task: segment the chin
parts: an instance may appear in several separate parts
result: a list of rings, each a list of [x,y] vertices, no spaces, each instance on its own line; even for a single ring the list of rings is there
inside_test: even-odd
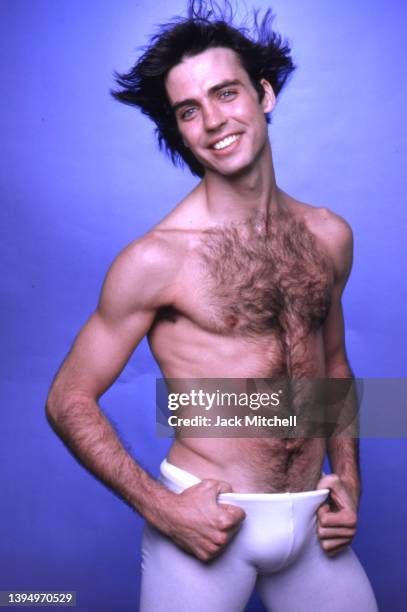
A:
[[[244,163],[243,162],[231,164],[228,166],[213,168],[213,172],[214,171],[224,176],[231,177],[239,177],[251,171],[254,165],[253,160],[248,162]]]
[[[217,164],[210,163],[208,160],[204,160],[200,159],[200,163],[204,166],[205,170],[211,172],[224,176],[231,176],[229,177],[239,176],[251,170],[255,163],[255,161],[251,159],[249,160],[243,160],[231,159],[229,162],[226,160],[221,161]]]

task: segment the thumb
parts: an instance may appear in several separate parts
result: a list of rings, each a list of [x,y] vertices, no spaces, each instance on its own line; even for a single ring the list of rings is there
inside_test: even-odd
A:
[[[321,478],[317,485],[317,489],[326,488],[330,489],[330,498],[333,503],[338,511],[346,507],[348,495],[343,483],[340,478],[337,474],[330,474]]]
[[[231,493],[233,490],[231,484],[224,481],[218,481],[217,486],[217,494],[226,493]]]
[[[339,494],[343,489],[343,485],[338,475],[334,474],[329,474],[323,476],[318,482],[316,488],[317,490],[324,489],[330,489],[331,494]]]
[[[228,493],[232,492],[232,486],[228,483],[223,481],[219,481],[212,479],[205,479],[200,483],[204,488],[205,493],[207,497],[208,503],[215,508],[218,504],[218,498],[219,494],[224,493]]]

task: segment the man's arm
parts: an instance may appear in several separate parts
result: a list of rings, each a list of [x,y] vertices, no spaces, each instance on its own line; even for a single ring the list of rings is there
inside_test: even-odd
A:
[[[158,303],[155,292],[159,293],[160,279],[157,279],[157,287],[152,284],[145,286],[146,274],[153,264],[148,262],[149,252],[151,257],[154,246],[130,246],[116,259],[106,277],[97,309],[82,329],[56,377],[50,390],[46,409],[50,424],[66,443],[81,463],[151,521],[155,523],[154,508],[160,508],[160,498],[165,496],[165,492],[135,463],[124,449],[112,427],[97,404],[98,399],[117,377],[140,340],[147,332],[153,321]]]
[[[328,552],[336,552],[350,543],[356,531],[357,511],[360,493],[359,448],[357,421],[356,400],[352,390],[346,399],[347,405],[344,410],[351,413],[351,423],[341,432],[328,438],[327,443],[328,454],[333,474],[323,477],[318,484],[318,488],[331,488],[331,498],[335,505],[335,512],[326,503],[319,509],[319,534],[323,548]],[[323,329],[324,339],[326,379],[341,378],[345,379],[354,378],[347,359],[344,338],[344,324],[341,300],[343,291],[351,271],[353,255],[353,240],[351,228],[341,219],[331,214],[332,218],[326,222],[330,251],[334,265],[335,277],[330,310]]]
[[[187,493],[176,496],[150,477],[125,450],[114,430],[98,406],[98,399],[116,379],[138,343],[151,327],[158,307],[172,302],[172,289],[176,281],[176,263],[165,245],[155,243],[150,239],[144,239],[127,248],[115,261],[106,278],[97,310],[82,329],[56,377],[49,393],[46,410],[49,422],[82,464],[159,529],[174,539],[177,544],[202,559],[207,559],[217,553],[228,541],[244,515],[233,507],[220,507],[215,502],[217,493],[231,491],[226,483],[207,481],[195,486]]]

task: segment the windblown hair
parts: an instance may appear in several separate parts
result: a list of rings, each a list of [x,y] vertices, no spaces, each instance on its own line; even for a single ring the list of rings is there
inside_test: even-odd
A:
[[[167,23],[161,25],[157,33],[151,37],[150,42],[137,62],[129,72],[123,74],[115,73],[115,78],[120,89],[111,92],[115,99],[129,105],[136,106],[156,124],[156,132],[160,148],[165,150],[175,165],[180,165],[184,162],[188,165],[192,173],[201,177],[204,175],[204,168],[183,143],[177,125],[175,114],[171,108],[166,91],[165,82],[168,72],[185,58],[196,55],[210,48],[225,47],[234,50],[239,57],[242,67],[246,70],[261,102],[265,92],[259,80],[265,79],[270,83],[276,96],[280,93],[289,76],[295,68],[290,55],[291,50],[289,44],[277,33],[272,30],[273,15],[270,8],[259,22],[259,11],[254,9],[252,33],[245,25],[238,28],[231,25],[234,16],[230,3],[226,0],[222,9],[211,0],[208,6],[205,0],[188,0],[187,18],[178,17]]]

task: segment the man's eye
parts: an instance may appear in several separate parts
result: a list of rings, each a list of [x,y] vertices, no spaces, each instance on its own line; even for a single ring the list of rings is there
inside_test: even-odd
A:
[[[233,90],[226,90],[222,92],[220,97],[223,99],[229,99],[236,96],[237,94],[237,92]]]
[[[191,118],[195,111],[195,108],[193,107],[185,109],[181,113],[181,119],[186,120],[190,118]]]

